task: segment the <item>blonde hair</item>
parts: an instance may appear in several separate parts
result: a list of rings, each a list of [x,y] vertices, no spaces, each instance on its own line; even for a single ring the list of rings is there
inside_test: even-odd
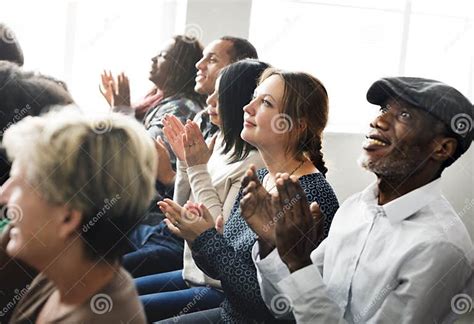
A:
[[[69,207],[82,212],[83,218],[80,236],[86,241],[85,248],[93,258],[104,257],[112,260],[122,254],[127,242],[126,235],[139,221],[140,217],[146,210],[154,194],[154,182],[157,164],[157,156],[153,141],[148,135],[142,125],[131,118],[113,113],[97,116],[87,116],[72,108],[58,110],[39,117],[28,117],[8,129],[5,133],[3,140],[8,156],[16,163],[26,170],[26,179],[39,193],[48,202]]]

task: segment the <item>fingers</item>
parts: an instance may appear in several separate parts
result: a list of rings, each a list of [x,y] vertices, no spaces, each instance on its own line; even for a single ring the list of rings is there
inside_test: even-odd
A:
[[[177,227],[168,219],[164,219],[164,221],[170,231],[174,234],[181,237],[181,233],[178,227]]]
[[[154,142],[155,144],[156,151],[157,151],[159,155],[164,154],[167,149],[165,144],[161,137],[162,136],[158,136]]]
[[[249,193],[255,193],[257,186],[257,184],[252,179],[243,190],[242,193],[244,196],[248,194]]]
[[[189,149],[191,144],[191,137],[187,137],[189,136],[185,133],[183,134],[182,135],[182,141],[184,149],[186,153],[189,153]]]
[[[222,235],[223,234],[224,224],[224,219],[222,215],[219,215],[216,220],[216,226],[215,224],[216,231]]]
[[[206,220],[213,220],[212,216],[209,211],[204,204],[200,203],[199,206],[199,208],[202,212],[202,217]]]
[[[167,115],[167,120],[170,124],[170,125],[174,130],[176,133],[180,133],[184,131],[184,126],[182,122],[176,116],[172,115]]]
[[[319,206],[317,202],[312,202],[310,206],[310,211],[313,217],[313,219],[318,220],[322,217],[322,213]]]
[[[255,165],[251,164],[249,169],[247,170],[245,175],[243,179],[242,180],[242,187],[246,188],[245,187],[252,181],[254,181],[257,183],[255,184],[260,184],[260,182],[256,174],[256,169]]]
[[[170,219],[173,223],[174,224],[179,220],[180,216],[180,210],[181,209],[177,210],[171,205],[166,201],[161,201],[157,203],[157,204],[162,212],[163,212],[166,218]],[[170,201],[169,199],[166,200]]]
[[[178,213],[180,213],[182,208],[181,206],[172,200],[167,198],[166,197],[163,201],[174,211]]]
[[[169,143],[176,141],[177,137],[178,139],[178,134],[175,132],[173,128],[168,126],[164,120],[163,121],[165,125],[163,128],[163,132],[164,132],[167,139]]]

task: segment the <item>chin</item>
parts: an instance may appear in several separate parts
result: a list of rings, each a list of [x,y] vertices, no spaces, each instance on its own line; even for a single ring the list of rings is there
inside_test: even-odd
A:
[[[241,138],[246,142],[254,146],[256,146],[254,141],[253,140],[252,136],[247,132],[249,131],[244,128],[241,132]]]

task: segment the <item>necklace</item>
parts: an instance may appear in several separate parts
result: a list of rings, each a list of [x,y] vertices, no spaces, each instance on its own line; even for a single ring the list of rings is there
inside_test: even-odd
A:
[[[273,187],[267,190],[266,187],[267,189],[268,182],[270,177],[270,173],[268,173],[267,176],[265,183],[263,185],[265,189],[267,192],[271,192],[276,186],[276,182],[273,186]],[[289,175],[289,176],[293,175],[297,170],[301,168],[301,166],[308,160],[303,160]]]

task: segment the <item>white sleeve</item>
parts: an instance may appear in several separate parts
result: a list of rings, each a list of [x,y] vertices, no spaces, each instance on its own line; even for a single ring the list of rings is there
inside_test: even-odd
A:
[[[473,270],[463,253],[450,244],[440,243],[415,248],[411,255],[407,255],[406,261],[402,264],[397,278],[394,282],[387,285],[386,290],[380,292],[380,298],[360,314],[351,314],[352,321],[363,323],[390,323],[394,322],[408,324],[453,322],[446,319],[453,315],[452,303],[456,296],[459,296],[472,276]],[[326,323],[333,324],[346,323],[344,316],[345,309],[341,309],[337,303],[329,298],[328,289],[324,282],[320,272],[313,264],[293,273],[278,283],[284,296],[291,301],[293,312],[297,323]]]
[[[252,251],[252,258],[257,270],[257,278],[260,286],[262,297],[269,310],[272,312],[275,317],[286,319],[294,319],[291,308],[287,307],[289,303],[278,283],[284,279],[290,277],[290,272],[279,256],[277,249],[275,249],[262,260],[260,258],[258,240],[254,245]],[[316,265],[316,269],[322,273],[323,269],[324,253],[327,240],[324,240],[311,254],[313,265]]]
[[[259,252],[259,244],[257,240],[252,249],[252,258],[257,270],[257,275],[262,297],[267,307],[276,318],[289,319],[294,319],[290,309],[285,309],[284,304],[278,299],[281,294],[281,290],[278,285],[279,282],[290,275],[290,273],[287,267],[282,261],[276,248],[262,260],[260,259]]]
[[[177,203],[182,206],[189,200],[191,189],[187,172],[188,167],[185,161],[181,161],[178,159],[176,159],[177,163],[177,168],[175,181],[174,190],[173,200]]]

